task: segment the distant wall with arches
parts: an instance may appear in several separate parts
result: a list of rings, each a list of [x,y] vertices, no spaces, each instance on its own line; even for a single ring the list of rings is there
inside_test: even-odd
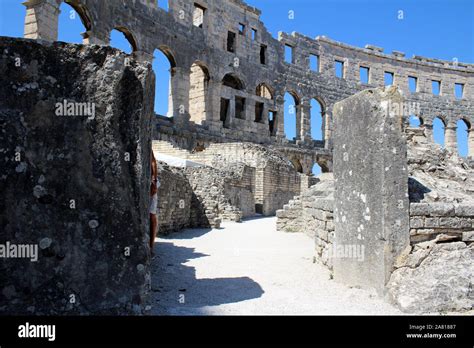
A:
[[[459,120],[464,120],[469,134],[469,148],[473,148],[471,125],[474,120],[474,65],[455,61],[445,61],[417,56],[408,59],[403,52],[384,53],[382,48],[368,45],[364,48],[353,47],[322,36],[312,39],[297,33],[289,34],[280,32],[278,39],[274,39],[260,19],[260,11],[239,0],[198,0],[191,2],[179,0],[169,0],[166,11],[153,0],[131,0],[125,5],[123,0],[96,1],[92,0],[64,0],[81,18],[85,31],[82,35],[84,44],[109,45],[111,30],[120,30],[130,43],[133,56],[140,60],[152,62],[155,50],[162,52],[170,62],[169,104],[168,119],[158,118],[156,123],[164,129],[171,127],[175,133],[182,135],[189,131],[197,138],[213,139],[220,138],[226,141],[242,141],[312,149],[315,157],[331,147],[332,110],[335,103],[365,89],[388,85],[385,76],[391,75],[390,84],[397,85],[405,96],[407,105],[416,105],[416,116],[421,118],[427,133],[431,131],[435,117],[440,116],[445,124],[446,147],[456,150],[456,132]],[[62,0],[26,0],[25,38],[55,40],[58,36],[58,15]],[[294,123],[295,136],[288,140],[285,132],[285,121]],[[290,93],[294,100],[293,105],[285,105],[285,93]],[[238,83],[229,85],[229,77]],[[285,52],[290,52],[290,60],[285,56]],[[310,64],[316,58],[317,65]]]

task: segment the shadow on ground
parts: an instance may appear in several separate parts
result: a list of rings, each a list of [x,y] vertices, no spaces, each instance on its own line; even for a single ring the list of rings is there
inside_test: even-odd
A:
[[[191,239],[198,238],[208,233],[213,230],[210,228],[201,228],[197,229],[186,229],[182,231],[176,232],[171,233],[166,235],[159,235],[158,237],[164,240],[168,240],[172,239],[177,240],[186,240]]]
[[[198,258],[210,256],[205,254],[195,252],[195,249],[178,246],[171,242],[158,242],[155,251],[157,256],[153,262],[152,269],[152,315],[206,315],[206,307],[239,302],[261,297],[264,292],[260,285],[248,277],[204,279],[197,279],[194,267],[185,265],[188,261]],[[185,232],[188,238],[199,231],[190,230]]]

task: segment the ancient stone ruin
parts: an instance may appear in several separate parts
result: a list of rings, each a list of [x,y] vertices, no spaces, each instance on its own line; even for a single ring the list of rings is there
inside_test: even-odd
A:
[[[223,220],[237,221],[257,215],[278,216],[277,227],[280,231],[308,233],[315,241],[315,261],[327,265],[336,281],[352,286],[377,289],[380,294],[407,312],[444,312],[472,310],[474,302],[474,161],[474,65],[416,56],[409,58],[402,52],[385,53],[381,47],[358,48],[321,36],[314,39],[295,33],[280,33],[275,40],[260,19],[260,11],[239,0],[170,0],[168,12],[158,7],[156,1],[88,0],[63,1],[73,7],[85,25],[84,45],[57,43],[60,0],[28,0],[24,39],[0,39],[0,73],[6,83],[0,84],[0,150],[5,158],[4,173],[0,176],[2,241],[38,242],[43,263],[27,265],[16,260],[1,263],[0,313],[43,314],[142,313],[149,282],[148,205],[149,158],[151,149],[160,162],[159,233],[164,234],[194,227],[217,228]],[[151,65],[156,48],[165,54],[171,65],[170,103],[167,117],[153,114],[154,75]],[[66,123],[54,113],[56,104],[94,102],[95,117],[82,117]],[[296,138],[288,141],[284,128],[284,93],[290,93],[294,99]],[[457,153],[456,126],[461,119],[469,128],[469,157],[461,158]],[[108,47],[112,29],[121,30],[134,50],[130,56]],[[311,139],[312,99],[322,105],[323,139]],[[433,121],[438,116],[445,124],[445,149],[433,144]],[[407,124],[411,114],[419,118],[421,126],[414,129]],[[462,85],[463,98],[455,98],[454,85]],[[311,173],[316,162],[324,173],[315,178]],[[440,95],[432,94],[432,82],[439,82]],[[366,69],[369,80],[361,83],[360,69]],[[392,77],[392,87],[384,87],[386,73]],[[309,68],[312,57],[318,60],[317,70]],[[291,62],[285,61],[285,49],[291,51]],[[413,92],[409,87],[409,80],[417,86]]]

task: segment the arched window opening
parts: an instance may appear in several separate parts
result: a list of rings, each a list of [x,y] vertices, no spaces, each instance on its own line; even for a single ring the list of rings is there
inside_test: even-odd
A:
[[[322,172],[322,167],[317,163],[315,163],[312,169],[312,173],[315,177],[316,176],[320,175],[323,171]]]
[[[70,3],[66,1],[60,5],[60,13],[58,21],[58,41],[82,44],[84,41],[82,34],[87,31],[91,30],[91,21],[86,8],[81,5]]]
[[[466,120],[462,119],[457,122],[457,134],[458,152],[461,157],[467,157],[470,155],[469,150],[469,145],[470,125]]]
[[[323,105],[320,101],[316,99],[311,99],[311,135],[312,139],[317,140],[324,140],[324,109]]]
[[[292,158],[290,161],[293,166],[297,172],[302,173],[303,173],[303,167],[299,159],[295,158]]]
[[[265,84],[259,84],[261,85],[257,86],[256,93],[257,96],[271,100],[273,100],[273,93],[269,87]]]
[[[244,85],[242,81],[236,76],[233,74],[228,74],[226,75],[225,75],[222,81],[223,85],[237,90],[242,90],[244,89]]]
[[[190,120],[198,124],[202,124],[203,121],[206,120],[207,104],[207,96],[209,81],[210,79],[208,69],[203,65],[199,63],[195,63],[191,66],[190,81],[189,101],[190,109]]]
[[[131,54],[132,52],[137,50],[137,44],[131,32],[127,28],[123,27],[117,27],[111,32],[110,41],[110,46],[119,49],[128,54]]]
[[[291,141],[296,140],[297,135],[296,132],[297,126],[296,128],[297,116],[297,110],[299,103],[299,99],[295,94],[287,92],[284,97],[284,126],[286,138]]]
[[[165,48],[161,48],[154,51],[153,70],[155,74],[155,104],[154,109],[156,114],[158,115],[170,117],[174,116],[173,103],[172,76],[172,71],[175,66],[175,61],[170,50]]]
[[[434,141],[442,147],[444,148],[445,146],[445,130],[446,126],[444,122],[441,118],[437,117],[436,117],[433,122],[433,133]]]
[[[423,122],[421,118],[414,115],[410,115],[409,120],[409,124],[411,128],[420,128],[423,124]]]

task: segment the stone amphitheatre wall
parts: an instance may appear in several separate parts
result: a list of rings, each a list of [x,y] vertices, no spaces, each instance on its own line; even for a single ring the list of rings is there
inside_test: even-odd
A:
[[[260,11],[239,0],[199,0],[193,1],[169,0],[169,12],[157,7],[157,1],[140,0],[124,1],[70,0],[66,2],[76,9],[85,24],[84,42],[88,44],[109,44],[111,30],[118,29],[125,34],[134,50],[133,54],[140,59],[151,61],[155,50],[161,51],[168,57],[171,67],[171,106],[167,116],[173,116],[172,120],[159,118],[155,122],[164,130],[167,126],[173,130],[173,136],[214,142],[218,139],[263,143],[289,147],[296,153],[299,148],[311,149],[313,163],[319,160],[318,155],[324,153],[324,148],[331,148],[331,135],[333,127],[333,107],[335,103],[364,89],[383,86],[385,72],[393,74],[393,83],[402,90],[408,103],[419,103],[412,113],[422,119],[427,131],[431,131],[433,118],[439,116],[446,124],[446,146],[453,150],[456,146],[456,121],[464,118],[470,130],[474,115],[474,65],[455,61],[444,61],[417,56],[408,58],[401,52],[384,53],[382,48],[368,45],[364,48],[358,48],[323,37],[312,39],[296,33],[279,33],[278,39],[273,38],[260,19]],[[57,36],[57,19],[60,0],[29,0],[24,3],[28,9],[25,26],[25,38],[55,40]],[[288,144],[284,132],[284,92],[290,92],[295,98],[296,145]],[[324,123],[323,140],[314,142],[310,135],[311,99],[317,99],[322,105]],[[463,99],[457,100],[454,93],[454,83],[464,85]],[[369,68],[369,80],[367,84],[360,82],[360,67]],[[309,62],[311,54],[319,58],[318,71],[311,71]],[[408,88],[408,77],[417,78],[416,92],[411,93]],[[432,81],[440,81],[440,95],[433,95],[431,88]],[[291,63],[285,62],[285,45],[291,47],[293,54]],[[336,61],[343,64],[343,77],[337,77],[335,69]],[[474,132],[470,132],[470,150],[474,148]]]
[[[153,147],[158,157],[162,154],[177,157],[206,165],[221,170],[230,165],[243,164],[252,169],[252,189],[254,201],[247,200],[250,205],[249,210],[268,216],[272,215],[292,198],[300,193],[311,185],[311,178],[297,172],[286,157],[282,156],[279,152],[268,149],[262,146],[249,143],[218,143],[210,144],[208,148],[202,148],[197,152],[190,152],[175,146],[171,143],[164,141],[154,141]],[[252,214],[244,214],[248,216]]]

